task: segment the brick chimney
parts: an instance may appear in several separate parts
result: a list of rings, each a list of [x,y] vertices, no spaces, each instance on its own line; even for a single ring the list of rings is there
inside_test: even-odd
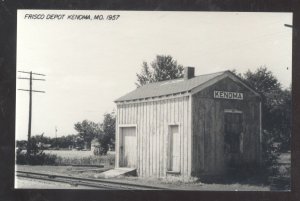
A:
[[[186,80],[190,79],[194,77],[195,68],[193,67],[185,67],[184,70],[184,80]]]

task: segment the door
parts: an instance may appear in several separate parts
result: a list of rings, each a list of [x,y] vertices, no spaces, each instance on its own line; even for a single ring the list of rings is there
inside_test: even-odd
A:
[[[170,129],[169,136],[169,160],[168,171],[179,172],[180,172],[180,137],[179,132],[178,125],[173,125],[168,128]]]
[[[137,142],[136,135],[136,127],[124,127],[120,129],[120,143],[120,167],[125,167],[136,168],[137,157],[136,152],[137,154],[137,147],[136,140]]]
[[[224,124],[225,134],[224,138],[225,144],[225,155],[227,166],[229,169],[236,168],[238,168],[237,167],[241,161],[241,155],[243,151],[243,124],[242,113],[227,113],[226,111],[224,120],[225,126]]]

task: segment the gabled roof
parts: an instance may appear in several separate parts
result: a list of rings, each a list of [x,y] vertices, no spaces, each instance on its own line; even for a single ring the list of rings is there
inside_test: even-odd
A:
[[[136,100],[140,99],[156,97],[187,92],[188,92],[197,87],[211,80],[224,74],[229,71],[224,71],[215,73],[196,76],[190,79],[186,80],[183,78],[164,81],[151,83],[142,86],[134,90],[115,100],[115,102],[127,101],[132,100]]]
[[[230,71],[223,71],[214,73],[196,76],[185,81],[184,78],[175,79],[171,80],[156,82],[147,84],[140,87],[134,90],[115,100],[115,102],[131,101],[164,96],[169,95],[190,92],[193,94],[198,92],[226,77],[229,77],[235,81],[240,83],[254,93],[255,95],[260,97],[260,94],[258,93],[252,88],[246,84],[237,76]]]

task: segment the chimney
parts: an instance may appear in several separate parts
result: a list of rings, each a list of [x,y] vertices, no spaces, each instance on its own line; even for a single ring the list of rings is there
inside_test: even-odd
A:
[[[195,68],[193,67],[185,67],[184,70],[184,80],[186,80],[190,79],[194,77]]]

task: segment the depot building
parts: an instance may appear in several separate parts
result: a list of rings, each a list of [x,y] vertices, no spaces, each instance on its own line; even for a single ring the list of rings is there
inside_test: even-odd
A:
[[[174,176],[184,179],[196,176],[207,175],[219,175],[226,174],[228,170],[238,167],[242,164],[259,164],[261,155],[261,98],[259,94],[230,71],[226,71],[196,76],[192,67],[185,67],[184,72],[184,78],[152,83],[140,87],[126,94],[115,101],[117,105],[116,134],[116,168],[126,167],[135,168],[138,176],[159,178]]]

